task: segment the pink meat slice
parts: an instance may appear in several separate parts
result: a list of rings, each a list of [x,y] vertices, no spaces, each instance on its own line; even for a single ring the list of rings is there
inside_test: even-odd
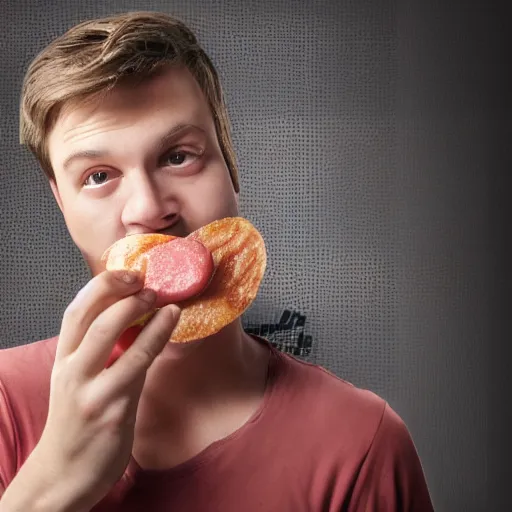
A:
[[[172,241],[157,245],[145,253],[147,265],[146,267],[144,287],[152,289],[158,294],[154,307],[159,308],[171,303],[177,303],[195,296],[201,293],[211,280],[214,270],[214,264],[212,254],[204,245],[197,241],[184,238],[177,238]]]

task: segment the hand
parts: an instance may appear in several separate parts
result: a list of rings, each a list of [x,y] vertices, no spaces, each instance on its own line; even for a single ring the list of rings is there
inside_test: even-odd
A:
[[[31,465],[27,475],[38,475],[46,482],[59,482],[59,499],[76,507],[72,510],[87,510],[103,498],[122,475],[129,461],[132,450],[137,406],[143,387],[147,370],[168,341],[179,318],[180,310],[173,304],[159,310],[130,346],[112,366],[106,367],[117,340],[129,324],[150,310],[155,296],[148,290],[143,290],[140,279],[128,284],[122,280],[123,272],[104,272],[91,280],[78,294],[64,313],[51,380],[48,418],[41,439],[26,463]],[[23,481],[23,487],[30,489],[30,482]],[[22,477],[23,468],[17,478]]]

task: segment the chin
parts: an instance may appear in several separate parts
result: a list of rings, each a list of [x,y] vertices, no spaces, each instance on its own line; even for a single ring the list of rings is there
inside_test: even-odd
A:
[[[192,353],[196,351],[199,347],[203,345],[206,339],[201,339],[197,340],[184,343],[175,343],[169,342],[167,344],[159,355],[158,358],[166,361],[181,360],[188,356]]]

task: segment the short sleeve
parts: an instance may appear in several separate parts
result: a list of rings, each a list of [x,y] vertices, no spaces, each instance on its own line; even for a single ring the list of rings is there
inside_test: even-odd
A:
[[[396,412],[386,403],[381,421],[360,470],[352,496],[350,512],[433,512],[433,507],[422,466],[415,446],[406,425]]]
[[[11,482],[38,442],[45,426],[48,409],[51,374],[57,342],[57,337],[0,350],[0,488],[6,488]]]
[[[17,442],[16,429],[12,410],[6,390],[0,379],[0,497],[15,476],[17,464]]]

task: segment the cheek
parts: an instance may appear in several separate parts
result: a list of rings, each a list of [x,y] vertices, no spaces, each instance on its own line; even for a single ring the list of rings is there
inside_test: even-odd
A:
[[[79,249],[83,254],[93,258],[98,258],[106,247],[110,244],[117,231],[116,213],[110,209],[106,210],[105,206],[98,202],[87,201],[76,196],[64,209],[64,218],[71,237]]]
[[[227,169],[225,175],[221,173],[215,173],[208,179],[200,180],[186,196],[188,204],[187,209],[190,213],[194,212],[194,216],[203,225],[220,218],[238,215],[237,198],[235,193]]]

